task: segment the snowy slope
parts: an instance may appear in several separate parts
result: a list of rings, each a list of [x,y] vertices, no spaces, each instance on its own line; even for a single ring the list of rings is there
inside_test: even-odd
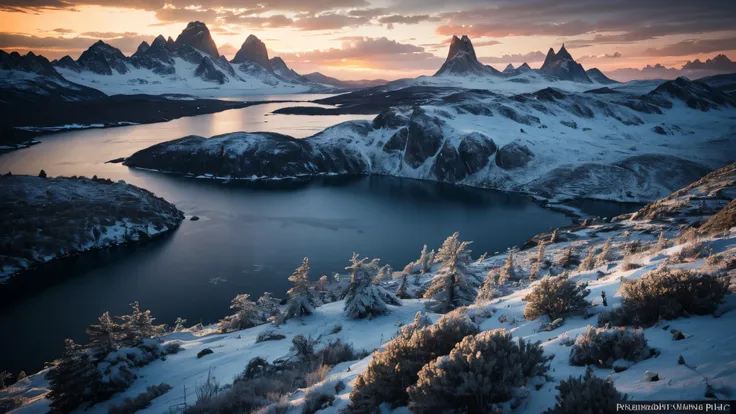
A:
[[[612,380],[616,388],[634,401],[657,400],[713,400],[705,394],[709,388],[718,399],[730,399],[736,391],[736,349],[732,346],[736,333],[732,328],[736,322],[736,272],[736,223],[732,222],[730,230],[712,235],[691,235],[680,228],[681,223],[697,223],[710,219],[711,212],[701,217],[685,210],[665,220],[632,220],[628,214],[611,220],[598,219],[557,231],[555,241],[549,242],[553,234],[547,233],[534,237],[524,250],[514,249],[515,278],[501,286],[502,295],[492,300],[476,303],[463,310],[483,330],[505,328],[518,338],[541,343],[545,354],[553,356],[548,380],[538,389],[531,387],[516,413],[540,413],[554,404],[558,382],[570,376],[584,375],[586,367],[569,365],[570,344],[591,325],[596,325],[597,314],[619,306],[621,301],[619,289],[623,280],[635,280],[664,265],[717,274],[731,281],[731,291],[715,315],[683,317],[658,323],[643,331],[649,346],[658,352],[653,356],[631,365],[622,372],[601,368],[594,368],[594,375]],[[338,338],[368,350],[378,349],[396,333],[400,325],[410,322],[416,312],[424,308],[425,299],[405,299],[400,307],[391,306],[391,313],[371,320],[349,321],[342,310],[344,303],[339,301],[318,307],[313,315],[290,321],[274,329],[286,339],[255,343],[258,333],[273,328],[265,325],[228,334],[217,334],[212,328],[174,333],[163,338],[164,342],[180,341],[184,351],[147,365],[136,372],[138,378],[128,390],[92,407],[84,412],[105,413],[110,406],[144,391],[147,386],[166,382],[174,388],[140,412],[158,413],[181,408],[183,403],[194,404],[195,392],[211,372],[224,386],[243,370],[249,360],[257,356],[273,361],[289,354],[290,340],[297,334],[319,338],[321,346]],[[539,253],[533,246],[539,239],[547,242],[542,258],[551,264],[543,267],[540,276],[561,274],[560,256],[569,249],[581,260],[591,247],[597,252],[610,239],[610,257],[605,263],[583,271],[569,268],[571,281],[588,283],[590,308],[583,314],[566,316],[561,326],[548,330],[542,328],[549,321],[544,317],[531,321],[524,319],[525,297],[540,282],[529,279],[529,269]],[[360,360],[345,362],[332,368],[325,379],[314,387],[342,379],[347,385],[321,413],[337,413],[348,404],[355,377],[365,370],[372,356]],[[22,395],[28,398],[19,413],[44,413],[50,403],[43,397],[48,386],[42,372],[18,383],[0,395]],[[506,263],[508,253],[496,254],[470,264],[469,271],[480,277]],[[706,177],[705,185],[713,189],[733,181],[735,168],[715,176]],[[286,397],[290,405],[289,413],[301,413],[306,389],[298,389]],[[426,286],[435,275],[439,265],[435,265],[427,274],[417,276],[417,284]],[[708,257],[682,254],[695,248],[710,249]],[[658,374],[659,381],[645,381],[646,371]],[[684,201],[698,196],[695,191],[677,196]],[[198,359],[197,352],[210,348],[214,353]],[[662,232],[669,244],[661,246],[656,238]],[[673,340],[673,330],[681,331],[685,339]],[[384,282],[385,287],[395,289],[399,280]],[[342,330],[335,334],[332,327],[342,325]],[[607,304],[603,303],[601,293],[606,291]],[[440,315],[430,315],[435,322]],[[407,412],[404,407],[393,412]],[[686,364],[677,363],[682,356]],[[412,292],[418,288],[412,281]],[[716,255],[722,260],[711,260]]]
[[[191,137],[160,144],[134,154],[126,160],[126,165],[196,176],[212,176],[236,179],[270,178],[274,179],[321,174],[381,174],[522,192],[553,200],[581,197],[625,201],[650,201],[664,196],[734,159],[736,152],[736,133],[732,120],[736,113],[736,105],[724,95],[701,84],[677,80],[687,88],[661,87],[644,96],[620,93],[574,93],[548,88],[533,93],[508,96],[481,90],[439,89],[424,88],[418,91],[424,103],[418,107],[395,107],[377,116],[373,122],[357,121],[342,123],[303,140],[282,136],[272,140],[259,133],[236,133],[211,138]]]

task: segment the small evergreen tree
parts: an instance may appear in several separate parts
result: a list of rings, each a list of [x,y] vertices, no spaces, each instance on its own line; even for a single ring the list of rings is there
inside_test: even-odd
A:
[[[437,254],[437,259],[443,263],[441,273],[434,277],[424,297],[433,300],[433,307],[440,312],[446,312],[452,309],[472,303],[475,298],[475,292],[467,273],[466,265],[470,259],[470,252],[466,247],[472,242],[459,242],[457,232],[447,239]]]
[[[46,376],[50,386],[50,392],[46,397],[52,401],[51,407],[54,412],[66,413],[70,412],[84,403],[93,400],[101,380],[100,374],[84,350],[68,338],[65,342],[65,350],[57,365],[50,369]]]
[[[544,261],[544,255],[545,243],[540,240],[538,244],[538,249],[536,261],[532,266],[530,270],[530,274],[529,276],[530,280],[536,279],[540,270],[543,265]]]
[[[302,263],[288,279],[295,285],[287,292],[289,298],[285,315],[286,318],[298,317],[311,315],[314,310],[316,302],[309,288],[309,278],[308,280],[309,267],[308,258],[305,257]]]
[[[598,267],[603,265],[607,263],[611,260],[611,244],[612,238],[608,238],[604,244],[598,256],[597,255],[595,266]]]
[[[378,273],[375,279],[376,282],[384,281],[393,279],[392,278],[393,272],[391,265],[387,264],[379,268]]]
[[[230,309],[236,309],[237,313],[226,317],[218,323],[218,326],[222,332],[227,332],[245,329],[256,326],[264,322],[263,314],[257,307],[255,302],[253,302],[248,294],[238,294],[231,302]]]
[[[558,230],[559,229],[555,228],[552,233],[550,237],[549,243],[557,243],[559,240]]]
[[[559,263],[558,263],[560,267],[566,268],[572,265],[573,254],[572,249],[573,248],[569,247],[568,248],[564,250],[560,258]]]
[[[655,252],[658,252],[663,250],[668,247],[668,242],[666,238],[665,237],[664,232],[660,232],[657,243],[655,247]]]
[[[271,292],[265,292],[257,301],[258,310],[260,311],[262,319],[271,322],[277,319],[281,312],[280,309],[280,304],[281,300],[273,297]],[[326,279],[326,275],[322,277]]]
[[[506,262],[500,271],[499,276],[498,283],[499,285],[503,284],[508,280],[516,278],[515,264],[514,266],[513,252],[509,252],[509,255]]]
[[[151,315],[150,310],[142,311],[140,309],[139,303],[136,301],[130,304],[132,311],[131,315],[126,315],[119,317],[121,329],[123,333],[123,337],[122,342],[127,346],[136,346],[143,338],[150,338],[160,335],[164,330],[164,325],[153,325],[154,318]]]
[[[410,297],[407,290],[408,290],[408,277],[406,273],[403,273],[402,275],[400,284],[396,292],[396,296],[401,299],[406,299],[410,298]]]
[[[590,246],[588,250],[587,256],[581,261],[577,271],[588,271],[592,270],[595,266],[595,250],[593,246]]]
[[[174,325],[174,332],[178,332],[183,330],[186,329],[185,323],[186,325],[187,320],[180,317],[177,317],[177,318]]]
[[[420,273],[427,273],[430,269],[434,259],[432,255],[428,252],[426,243],[421,252],[418,262]]]
[[[386,304],[401,305],[401,302],[394,294],[387,291],[381,286],[374,283],[374,279],[379,267],[379,258],[368,262],[368,258],[359,259],[358,253],[353,253],[351,260],[351,265],[344,268],[351,273],[351,279],[346,296],[344,309],[348,316],[353,319],[359,319],[377,316],[390,312]]]
[[[476,301],[490,301],[495,297],[497,289],[498,284],[498,278],[499,274],[498,269],[491,269],[488,273],[484,282],[478,291]]]
[[[87,327],[86,332],[88,339],[87,347],[91,349],[94,357],[102,358],[111,352],[119,348],[120,342],[124,337],[123,328],[115,322],[108,311],[98,318],[99,323]]]

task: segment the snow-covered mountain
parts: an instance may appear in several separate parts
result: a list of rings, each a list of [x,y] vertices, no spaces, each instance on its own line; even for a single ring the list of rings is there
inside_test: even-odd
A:
[[[490,66],[484,65],[478,61],[474,48],[471,41],[468,36],[463,35],[461,39],[454,35],[451,40],[448,55],[444,63],[434,76],[439,76],[448,75],[452,76],[465,75],[501,75],[501,72]]]
[[[328,174],[381,174],[529,193],[545,199],[588,198],[625,201],[649,201],[665,195],[677,188],[734,159],[736,140],[730,121],[736,114],[736,99],[703,83],[680,78],[663,84],[643,96],[604,87],[580,93],[551,88],[508,96],[478,89],[409,87],[391,93],[359,91],[356,98],[370,106],[376,95],[397,103],[401,98],[410,105],[393,107],[377,116],[373,122],[352,121],[336,125],[306,139],[298,139],[278,134],[236,133],[210,138],[191,136],[159,144],[132,155],[124,162],[129,166],[197,176],[227,179],[271,179]],[[329,102],[349,102],[342,94]]]
[[[201,22],[191,22],[175,40],[158,36],[151,43],[143,42],[132,56],[127,57],[118,49],[101,41],[96,42],[75,61],[69,55],[53,63],[59,73],[71,81],[97,89],[109,94],[126,94],[145,93],[149,94],[182,93],[200,96],[215,96],[315,92],[327,92],[331,87],[303,78],[289,69],[283,61],[279,66],[279,73],[275,72],[267,53],[266,45],[254,35],[248,36],[233,60],[229,61],[220,54],[206,25]]]
[[[6,104],[26,102],[49,101],[71,101],[100,98],[106,96],[102,92],[69,81],[59,74],[48,60],[42,56],[38,56],[31,52],[25,55],[21,55],[17,52],[7,53],[0,49],[0,104]]]
[[[382,79],[366,80],[368,79],[360,80],[340,80],[336,78],[328,76],[318,72],[314,72],[309,74],[304,75],[304,77],[314,82],[325,85],[332,86],[343,89],[358,89],[379,86],[388,84],[390,82]]]
[[[563,45],[556,54],[551,47],[539,72],[556,77],[561,80],[568,80],[577,82],[592,83],[581,64],[576,62]]]

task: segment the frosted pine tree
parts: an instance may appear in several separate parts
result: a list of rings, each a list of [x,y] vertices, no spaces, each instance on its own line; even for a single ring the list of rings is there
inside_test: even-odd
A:
[[[182,331],[186,328],[185,323],[186,325],[187,320],[180,317],[177,317],[177,318],[174,324],[174,332],[178,332]]]
[[[601,251],[597,257],[595,265],[596,267],[601,266],[609,262],[612,258],[611,248],[611,244],[612,238],[608,238],[604,244]]]
[[[452,309],[472,303],[476,295],[472,282],[465,266],[470,259],[470,251],[466,247],[472,242],[459,242],[457,232],[446,240],[442,247],[437,253],[436,260],[443,262],[441,271],[433,280],[424,297],[433,300],[433,308],[440,312],[446,312]]]
[[[136,301],[130,304],[132,311],[131,315],[126,315],[119,317],[121,327],[124,334],[124,341],[127,346],[136,346],[142,339],[154,337],[160,335],[164,330],[164,325],[153,325],[154,318],[151,315],[150,310],[142,311],[140,309],[139,303]]]
[[[346,313],[350,318],[357,319],[376,316],[385,314],[389,312],[387,303],[395,305],[401,305],[401,302],[394,294],[387,291],[381,286],[374,283],[374,279],[379,267],[379,259],[376,258],[369,262],[367,258],[360,259],[357,253],[353,253],[351,260],[351,265],[345,268],[351,273],[351,279],[346,296],[344,309]]]
[[[420,273],[427,273],[431,268],[433,261],[433,256],[429,253],[427,249],[427,245],[425,244],[422,249],[420,257],[418,262]]]
[[[265,292],[257,301],[258,310],[261,314],[263,319],[271,322],[278,318],[281,312],[280,307],[281,300],[273,297],[271,292]]]
[[[378,274],[375,279],[377,281],[387,281],[392,279],[393,271],[392,267],[388,264],[384,265],[386,266],[380,267]]]
[[[516,273],[513,256],[513,252],[509,252],[509,255],[506,262],[500,271],[499,276],[498,283],[499,285],[503,284],[508,280],[516,278]]]
[[[402,275],[400,284],[396,292],[396,296],[401,299],[405,299],[410,298],[410,297],[408,293],[408,276],[405,272]]]
[[[537,278],[538,274],[542,267],[544,262],[544,255],[545,243],[540,240],[538,244],[538,249],[536,261],[531,267],[530,271],[529,280],[533,280]]]
[[[498,284],[499,273],[498,269],[491,269],[488,273],[484,282],[478,291],[476,300],[481,301],[487,301],[492,300],[495,296],[497,290]]]
[[[316,302],[310,289],[308,276],[309,270],[308,258],[304,258],[303,262],[288,279],[295,285],[287,292],[289,297],[285,314],[286,319],[294,317],[299,317],[309,315],[313,313]]]
[[[53,412],[60,412],[65,413],[70,412],[85,402],[90,401],[96,397],[94,393],[98,388],[101,381],[100,374],[87,353],[70,339],[66,339],[64,351],[61,358],[55,366],[49,370],[45,377],[49,382],[50,392],[45,397],[52,401],[50,406]]]
[[[593,246],[590,246],[588,250],[587,256],[581,261],[577,271],[587,271],[592,270],[595,266],[595,250]]]
[[[254,302],[250,298],[249,294],[238,294],[231,302],[230,308],[238,311],[234,314],[226,317],[217,324],[222,332],[228,332],[245,329],[256,326],[264,322],[263,315]]]
[[[91,325],[86,328],[86,332],[88,339],[88,345],[92,350],[93,354],[98,357],[102,357],[119,348],[120,341],[123,337],[123,331],[121,326],[114,322],[113,318],[109,315],[108,311],[98,318],[98,324]]]

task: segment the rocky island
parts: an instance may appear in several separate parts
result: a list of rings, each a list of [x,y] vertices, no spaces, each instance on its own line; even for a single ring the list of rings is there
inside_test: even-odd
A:
[[[65,177],[47,178],[44,172],[38,177],[23,175],[5,175],[0,178],[0,269],[0,284],[7,283],[20,272],[49,261],[91,250],[150,239],[176,229],[185,215],[172,204],[148,191],[129,184],[104,179],[79,177]]]

